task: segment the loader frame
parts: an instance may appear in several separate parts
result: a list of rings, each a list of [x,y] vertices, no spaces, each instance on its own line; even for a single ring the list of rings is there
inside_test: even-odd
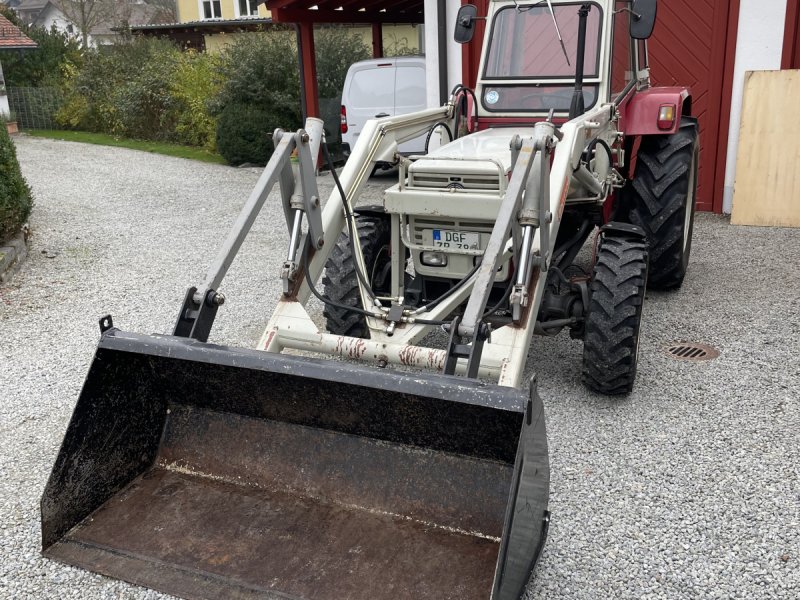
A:
[[[482,262],[466,281],[430,310],[404,304],[405,250],[409,247],[403,213],[391,209],[391,294],[380,298],[372,296],[362,277],[359,294],[369,333],[368,339],[326,332],[313,321],[306,308],[333,249],[342,231],[353,235],[357,228],[355,211],[366,182],[377,164],[400,164],[399,197],[403,198],[405,172],[417,160],[458,160],[452,157],[425,156],[405,158],[398,154],[398,145],[444,124],[455,127],[459,101],[453,95],[444,106],[410,114],[368,120],[326,203],[321,202],[314,176],[323,143],[322,122],[311,117],[297,133],[274,132],[275,151],[200,288],[190,288],[174,334],[206,340],[217,309],[225,300],[218,290],[227,269],[274,186],[278,184],[290,239],[282,272],[283,293],[256,347],[267,352],[303,351],[369,362],[382,367],[390,364],[488,378],[503,386],[520,387],[528,350],[551,273],[553,253],[565,209],[582,215],[585,222],[596,226],[608,220],[615,190],[623,186],[634,139],[625,136],[624,127],[632,127],[637,135],[655,133],[658,109],[673,102],[677,120],[692,104],[687,90],[680,88],[650,89],[645,42],[631,46],[633,75],[623,93],[571,118],[533,112],[526,126],[508,130],[512,163],[488,244],[480,251]],[[597,44],[598,72],[585,81],[597,86],[599,99],[610,97],[610,58],[614,40],[613,16],[619,0],[551,0],[547,6],[573,6],[579,9],[582,40],[590,7],[599,11],[603,25]],[[491,330],[484,318],[497,269],[513,261],[514,271],[509,304],[511,323]],[[419,345],[433,329],[442,325],[451,337],[446,349]],[[511,82],[487,77],[483,63],[476,91],[479,97],[486,86]],[[520,10],[516,2],[497,0],[490,9],[489,19],[513,7]],[[352,256],[361,274],[368,270],[361,247],[355,243]],[[439,193],[436,214],[446,214],[454,201]],[[584,102],[575,102],[585,78],[578,76],[571,113]],[[552,321],[562,327],[581,319],[573,317]],[[486,36],[482,56],[485,63],[491,35]],[[298,156],[294,173],[290,158],[293,152]],[[637,10],[651,0],[630,3]],[[576,247],[583,243],[586,232],[576,238]],[[503,165],[497,163],[501,179],[505,176]],[[513,115],[491,114],[489,120]],[[464,312],[453,320],[457,308]],[[621,9],[635,15],[632,8]]]
[[[557,128],[550,122],[539,122],[530,137],[509,136],[518,156],[482,265],[465,284],[423,316],[408,308],[394,321],[390,306],[374,306],[369,317],[370,340],[322,332],[304,307],[312,292],[307,280],[318,281],[333,246],[346,225],[342,196],[336,189],[320,211],[315,181],[310,176],[321,136],[321,122],[309,118],[304,129],[292,135],[276,131],[277,147],[200,289],[191,289],[178,321],[193,324],[183,329],[207,334],[219,301],[219,285],[273,186],[279,182],[291,241],[283,271],[284,291],[257,348],[274,353],[288,350],[308,351],[351,359],[443,371],[448,361],[448,350],[417,345],[436,325],[417,322],[442,319],[466,301],[466,308],[456,333],[468,339],[474,338],[487,303],[495,270],[515,252],[529,256],[524,273],[516,279],[518,323],[491,331],[491,342],[483,345],[481,356],[459,356],[454,367],[457,373],[493,379],[501,386],[519,387],[545,284],[557,233],[571,183],[576,178],[593,181],[599,190],[602,185],[579,161],[589,137],[613,142],[618,134],[613,122],[615,105],[603,104]],[[356,202],[375,164],[395,156],[398,143],[415,137],[440,121],[453,118],[454,106],[450,103],[440,108],[368,122],[340,176],[341,185],[351,207]],[[522,208],[526,197],[533,224],[526,233],[516,216]],[[290,155],[297,149],[299,157],[299,186],[290,176]],[[297,260],[309,234],[316,242],[306,264]],[[299,234],[300,213],[309,214],[310,232]],[[393,215],[393,243],[401,243],[398,217]],[[363,256],[356,245],[355,259],[364,271]],[[362,306],[371,306],[371,300],[362,288]],[[399,300],[403,293],[395,280],[393,290],[399,291],[392,300]],[[204,309],[206,324],[197,320]],[[403,272],[398,263],[393,273]],[[402,256],[399,247],[392,256]]]

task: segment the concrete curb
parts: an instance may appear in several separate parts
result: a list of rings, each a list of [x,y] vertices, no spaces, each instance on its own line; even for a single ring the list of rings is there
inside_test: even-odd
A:
[[[26,224],[21,231],[0,246],[0,284],[9,282],[22,263],[28,255],[28,227]]]

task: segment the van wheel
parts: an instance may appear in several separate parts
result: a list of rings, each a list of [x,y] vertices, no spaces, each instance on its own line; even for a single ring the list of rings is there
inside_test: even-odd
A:
[[[386,295],[390,293],[391,279],[390,275],[391,265],[391,227],[389,217],[370,214],[356,215],[357,232],[366,267],[366,275],[375,293],[379,295]],[[340,236],[326,264],[325,271],[322,281],[324,286],[323,296],[341,305],[363,308],[360,294],[358,278],[355,269],[355,262],[349,242],[349,234],[345,231]],[[327,330],[334,334],[362,338],[370,338],[365,315],[327,304],[323,311]]]

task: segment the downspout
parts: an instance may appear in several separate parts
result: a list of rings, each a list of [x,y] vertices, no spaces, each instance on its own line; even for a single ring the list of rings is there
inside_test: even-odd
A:
[[[437,26],[439,87],[439,101],[440,105],[444,105],[448,99],[448,72],[447,49],[447,39],[446,0],[437,0]]]

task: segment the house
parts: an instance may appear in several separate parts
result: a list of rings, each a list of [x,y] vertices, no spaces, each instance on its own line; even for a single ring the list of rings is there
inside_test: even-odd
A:
[[[54,27],[59,31],[66,33],[77,39],[79,36],[79,28],[69,19],[65,15],[57,5],[50,0],[21,0],[15,9],[22,22],[30,26],[43,28],[49,30]]]
[[[163,12],[157,7],[146,3],[141,0],[131,2],[123,1],[115,2],[111,10],[94,20],[87,35],[87,42],[90,47],[111,44],[118,37],[121,26],[135,26],[157,22]],[[74,16],[61,2],[50,0],[12,0],[18,4],[13,7],[23,22],[35,27],[41,27],[48,30],[53,27],[77,39],[82,37],[81,28],[74,18],[80,13],[76,11]]]
[[[0,14],[0,51],[19,51],[35,49],[38,45],[27,36],[4,16]],[[2,65],[0,63],[0,117],[7,118],[10,116],[10,111],[2,69]]]
[[[270,27],[273,23],[270,12],[266,7],[265,0],[177,0],[178,23],[131,26],[131,31],[144,35],[167,37],[174,40],[184,48],[191,48],[201,51],[217,52],[238,36]],[[382,25],[382,48],[391,54],[396,54],[398,49],[404,53],[423,53],[424,29],[421,24],[387,22]],[[344,23],[358,33],[369,48],[373,46],[373,29],[369,25]]]
[[[29,24],[33,23],[34,21],[49,2],[49,0],[13,0],[13,4],[12,2],[7,3],[7,6],[14,9],[22,23]]]

